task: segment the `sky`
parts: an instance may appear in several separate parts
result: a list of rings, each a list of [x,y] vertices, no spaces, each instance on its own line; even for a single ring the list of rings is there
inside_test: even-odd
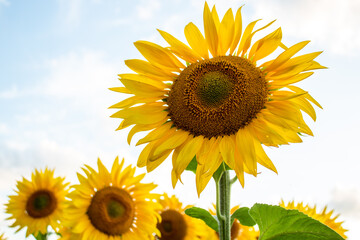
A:
[[[95,167],[98,156],[109,168],[116,156],[125,158],[127,164],[135,164],[141,149],[133,144],[144,135],[139,134],[130,146],[125,141],[129,130],[115,131],[120,121],[109,117],[114,111],[107,108],[125,97],[120,94],[112,92],[107,88],[121,86],[116,74],[131,72],[124,64],[125,59],[143,59],[132,43],[138,40],[148,40],[167,47],[156,29],[164,30],[181,40],[185,40],[183,30],[186,23],[193,22],[202,30],[202,12],[205,1],[195,0],[87,0],[18,1],[0,0],[0,205],[0,233],[4,232],[8,239],[20,239],[25,235],[23,231],[14,235],[14,229],[10,229],[3,205],[14,192],[16,182],[23,176],[28,178],[35,168],[54,168],[57,175],[66,177],[67,182],[77,183],[76,174],[85,163]],[[257,178],[247,175],[244,190],[237,182],[232,189],[232,205],[252,206],[256,202],[272,204],[278,204],[280,200],[303,202],[322,208],[326,205],[336,213],[348,231],[349,240],[360,240],[360,184],[358,142],[360,114],[356,105],[360,101],[358,73],[360,58],[360,2],[355,0],[295,0],[291,1],[279,0],[238,0],[222,1],[210,0],[209,5],[215,4],[221,17],[230,6],[234,10],[243,5],[243,22],[247,23],[260,18],[259,28],[271,20],[278,19],[264,35],[281,26],[285,45],[292,45],[303,40],[312,40],[302,53],[324,51],[317,60],[329,69],[319,71],[299,84],[322,104],[323,110],[317,108],[317,122],[305,118],[314,133],[314,137],[303,137],[303,143],[265,149],[277,168],[278,175],[262,167]],[[162,193],[176,194],[182,202],[208,208],[215,200],[215,188],[212,180],[198,199],[196,192],[194,175],[187,171],[183,176],[184,184],[179,184],[173,190],[170,179],[171,160],[169,158],[153,172],[147,174],[145,180],[158,184],[157,192]],[[138,169],[137,173],[143,173],[146,169]]]

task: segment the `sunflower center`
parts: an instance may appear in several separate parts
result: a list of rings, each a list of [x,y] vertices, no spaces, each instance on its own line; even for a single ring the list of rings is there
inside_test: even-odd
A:
[[[199,82],[198,91],[199,96],[203,103],[204,104],[210,106],[218,106],[227,98],[231,91],[233,87],[233,85],[228,76],[219,71],[209,72],[203,75]]]
[[[187,131],[196,136],[201,135],[208,138],[234,134],[240,129],[248,125],[264,107],[268,93],[266,80],[262,72],[248,60],[242,57],[230,56],[221,56],[210,59],[203,60],[190,65],[182,71],[172,86],[167,100],[169,115],[172,121],[177,128]]]
[[[56,198],[52,192],[48,190],[38,190],[31,195],[27,201],[26,206],[26,210],[29,215],[34,218],[42,218],[47,216],[54,212],[57,206],[57,202]]]
[[[169,209],[170,210],[166,210],[161,213],[161,219],[162,219],[161,223],[158,223],[157,226],[161,233],[161,237],[158,239],[165,240],[181,240],[185,239],[187,228],[187,226],[184,218],[182,214],[175,210]]]
[[[237,220],[233,222],[231,229],[231,240],[233,240],[237,239],[238,236],[241,228],[240,224],[238,220]]]
[[[121,235],[126,232],[129,231],[133,223],[135,214],[135,206],[132,198],[128,192],[122,189],[115,187],[106,187],[96,192],[92,199],[89,207],[87,213],[92,224],[95,228],[104,233],[108,235]]]

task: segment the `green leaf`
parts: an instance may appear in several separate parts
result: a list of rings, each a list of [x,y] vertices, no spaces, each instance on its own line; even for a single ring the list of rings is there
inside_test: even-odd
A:
[[[249,213],[258,225],[260,230],[260,235],[259,240],[343,240],[342,237],[330,228],[316,220],[311,218],[297,210],[287,210],[281,207],[262,204],[256,204],[250,209]]]
[[[193,158],[186,168],[186,170],[191,171],[196,174],[197,164],[196,156],[193,157]]]
[[[242,225],[251,227],[255,225],[256,223],[252,217],[250,216],[249,212],[249,208],[247,207],[243,207],[238,209],[232,214],[231,219],[232,224],[235,219],[239,220]]]
[[[200,219],[205,222],[208,226],[217,232],[218,230],[218,222],[216,218],[210,214],[207,210],[200,208],[196,207],[192,207],[185,210],[185,214],[186,214],[191,217]]]

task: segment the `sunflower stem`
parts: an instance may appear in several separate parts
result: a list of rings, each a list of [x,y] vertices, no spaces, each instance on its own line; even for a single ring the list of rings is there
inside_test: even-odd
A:
[[[230,179],[230,175],[228,171],[224,170],[221,175],[216,185],[217,199],[216,210],[219,223],[219,236],[220,240],[230,240],[231,238],[231,228],[230,205],[230,190],[231,186]]]

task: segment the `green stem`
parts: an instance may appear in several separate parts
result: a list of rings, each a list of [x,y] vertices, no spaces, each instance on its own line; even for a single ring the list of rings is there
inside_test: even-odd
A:
[[[225,170],[226,171],[223,171],[216,186],[217,198],[216,210],[219,223],[219,236],[220,240],[231,240],[231,228],[230,205],[230,186],[231,188],[230,180],[230,176],[229,172]]]

